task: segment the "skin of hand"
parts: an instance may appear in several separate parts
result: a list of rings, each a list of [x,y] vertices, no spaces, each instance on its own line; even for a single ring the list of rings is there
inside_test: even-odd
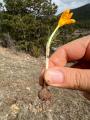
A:
[[[46,70],[42,70],[39,81],[41,86],[43,86],[44,81],[45,81],[47,85],[63,88],[74,89],[84,91],[85,94],[83,95],[85,96],[90,99],[90,97],[88,97],[86,96],[90,96],[90,35],[81,38],[68,43],[68,44],[63,45],[63,46],[58,48],[52,56],[50,57],[49,62],[49,68]],[[77,63],[71,67],[66,67],[66,64],[69,62],[75,62],[73,61],[77,61]]]

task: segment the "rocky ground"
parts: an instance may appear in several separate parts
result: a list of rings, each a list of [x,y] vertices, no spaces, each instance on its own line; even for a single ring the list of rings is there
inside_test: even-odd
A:
[[[42,57],[36,59],[27,54],[14,52],[14,51],[0,47],[0,120],[90,120],[90,101],[89,101],[82,96],[82,93],[72,90],[66,90],[55,88],[50,88],[50,92],[51,91],[53,95],[51,103],[48,100],[46,103],[39,100],[38,95],[38,91],[41,89],[38,83],[39,74],[44,62],[44,58]]]

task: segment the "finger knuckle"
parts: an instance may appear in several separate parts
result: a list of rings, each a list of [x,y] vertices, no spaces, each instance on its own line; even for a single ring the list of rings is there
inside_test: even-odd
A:
[[[81,87],[80,81],[82,77],[81,72],[77,71],[74,73],[74,81],[73,88],[76,89],[80,89]]]

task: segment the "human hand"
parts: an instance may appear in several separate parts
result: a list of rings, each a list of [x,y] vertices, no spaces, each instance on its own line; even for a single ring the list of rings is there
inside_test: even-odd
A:
[[[41,73],[40,80],[40,85],[44,86],[43,85],[43,80],[45,80],[45,81],[48,85],[53,86],[64,88],[73,89],[81,90],[83,91],[90,92],[90,35],[85,37],[84,37],[71,42],[57,49],[55,53],[50,57],[49,62],[49,66],[48,70],[45,71]],[[71,61],[74,62],[74,61],[78,61],[78,63],[71,68],[69,67],[65,67],[66,64]]]

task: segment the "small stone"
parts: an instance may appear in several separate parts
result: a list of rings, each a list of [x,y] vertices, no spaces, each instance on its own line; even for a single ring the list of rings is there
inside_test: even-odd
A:
[[[14,104],[9,108],[11,108],[11,112],[14,114],[15,114],[19,113],[20,109],[16,104]]]
[[[30,91],[30,87],[26,87],[26,90]]]
[[[30,103],[28,108],[31,112],[33,108],[32,109],[32,104]]]

